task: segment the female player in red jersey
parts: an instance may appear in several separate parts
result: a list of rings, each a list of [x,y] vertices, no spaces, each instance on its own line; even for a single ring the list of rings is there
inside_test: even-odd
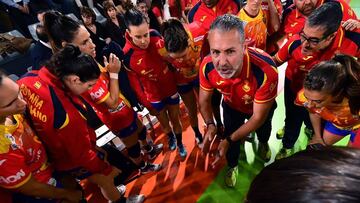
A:
[[[96,111],[101,120],[114,134],[120,138],[127,148],[129,157],[138,165],[143,174],[161,169],[161,164],[146,163],[141,156],[141,144],[149,158],[153,160],[162,149],[162,144],[151,146],[146,142],[146,128],[138,118],[136,113],[123,95],[119,92],[118,73],[120,70],[120,61],[114,54],[110,54],[109,60],[104,56],[106,68],[98,64],[101,73],[99,79],[93,87],[81,95]],[[94,57],[96,56],[95,45],[91,40],[89,32],[81,25],[77,22],[63,15],[56,12],[49,12],[45,14],[45,26],[55,49],[70,43],[78,46],[82,52]],[[116,44],[112,43],[108,47],[115,51]],[[68,30],[59,34],[58,29]],[[123,53],[117,53],[119,56]],[[121,50],[116,51],[121,52]]]

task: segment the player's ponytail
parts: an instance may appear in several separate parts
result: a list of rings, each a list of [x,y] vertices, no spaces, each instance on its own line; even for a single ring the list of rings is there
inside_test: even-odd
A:
[[[332,95],[340,100],[346,97],[349,101],[349,106],[352,114],[357,115],[359,114],[360,106],[360,65],[353,56],[343,55],[336,55],[332,60],[324,61],[314,66],[310,71],[305,78],[304,83],[304,88],[309,90],[321,92]]]
[[[349,104],[351,112],[354,115],[359,115],[360,107],[360,65],[359,63],[354,57],[346,55],[336,55],[333,60],[337,61],[343,65],[343,71],[345,71],[347,76],[346,79],[346,84],[344,87],[344,93],[349,100]]]
[[[100,74],[100,71],[96,62],[91,56],[81,52],[79,48],[73,45],[68,44],[61,50],[53,55],[50,60],[46,65],[47,69],[60,79],[63,80],[66,76],[70,75],[74,75],[78,76],[81,82],[86,82],[98,78]]]

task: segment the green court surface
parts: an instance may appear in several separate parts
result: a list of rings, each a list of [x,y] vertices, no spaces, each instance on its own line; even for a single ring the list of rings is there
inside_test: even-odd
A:
[[[360,0],[352,0],[350,3],[350,5],[356,13],[359,19],[360,13]]]

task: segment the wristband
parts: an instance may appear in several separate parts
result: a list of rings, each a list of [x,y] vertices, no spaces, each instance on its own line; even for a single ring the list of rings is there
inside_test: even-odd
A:
[[[118,77],[118,73],[109,73],[110,78],[112,79],[116,79],[117,81]]]

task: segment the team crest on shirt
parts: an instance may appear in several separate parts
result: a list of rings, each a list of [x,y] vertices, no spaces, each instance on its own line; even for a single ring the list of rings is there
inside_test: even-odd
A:
[[[242,100],[244,100],[244,102],[247,106],[247,104],[251,104],[253,101],[252,97],[250,95],[246,94],[242,97]]]
[[[251,88],[250,89],[249,82],[247,80],[244,82],[244,86],[243,84],[242,88],[245,92],[249,92]]]
[[[38,80],[37,82],[35,82],[34,86],[36,89],[40,89],[41,88],[41,84]]]

